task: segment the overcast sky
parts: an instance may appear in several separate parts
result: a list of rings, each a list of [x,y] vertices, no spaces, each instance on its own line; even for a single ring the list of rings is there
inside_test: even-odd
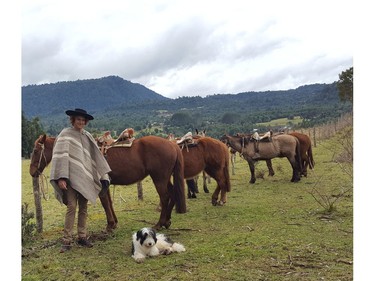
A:
[[[22,85],[50,83],[97,78],[114,75],[135,83],[140,83],[166,97],[188,96],[236,93],[247,91],[281,90],[295,88],[301,85],[316,83],[331,83],[338,80],[338,74],[353,66],[353,41],[347,36],[353,32],[351,16],[352,10],[352,1],[208,1],[146,0],[92,1],[79,1],[23,0],[22,6]]]

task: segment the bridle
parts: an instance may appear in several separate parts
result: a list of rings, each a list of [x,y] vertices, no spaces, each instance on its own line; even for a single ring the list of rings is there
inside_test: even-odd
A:
[[[38,162],[37,169],[38,175],[44,174],[40,170],[41,165],[43,158],[45,162],[47,165],[47,160],[44,152],[45,150],[45,148],[44,143],[38,143],[39,146],[40,144],[41,149],[40,156]]]

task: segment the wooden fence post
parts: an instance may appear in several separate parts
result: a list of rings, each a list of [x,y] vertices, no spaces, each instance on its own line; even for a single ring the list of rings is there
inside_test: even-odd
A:
[[[142,202],[143,198],[143,191],[142,182],[140,181],[138,182],[137,183],[137,188],[138,196],[138,200],[141,200]]]
[[[33,191],[35,204],[36,212],[36,224],[38,233],[42,233],[43,231],[43,214],[41,200],[39,185],[39,176],[35,177],[33,177]]]

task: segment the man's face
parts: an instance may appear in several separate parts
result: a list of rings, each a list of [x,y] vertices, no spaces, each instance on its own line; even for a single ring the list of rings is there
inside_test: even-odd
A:
[[[75,117],[74,124],[73,123],[74,128],[78,129],[79,130],[83,129],[85,126],[87,122],[85,118],[80,116],[76,116],[78,117]]]

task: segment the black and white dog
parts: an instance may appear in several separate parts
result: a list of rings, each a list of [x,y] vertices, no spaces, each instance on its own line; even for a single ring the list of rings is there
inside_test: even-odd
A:
[[[173,242],[172,240],[163,234],[157,233],[154,229],[145,227],[136,232],[132,236],[132,256],[136,262],[143,262],[147,256],[153,257],[154,256],[163,255],[161,254],[168,255],[174,252],[181,252],[185,251],[185,247],[182,244]]]

